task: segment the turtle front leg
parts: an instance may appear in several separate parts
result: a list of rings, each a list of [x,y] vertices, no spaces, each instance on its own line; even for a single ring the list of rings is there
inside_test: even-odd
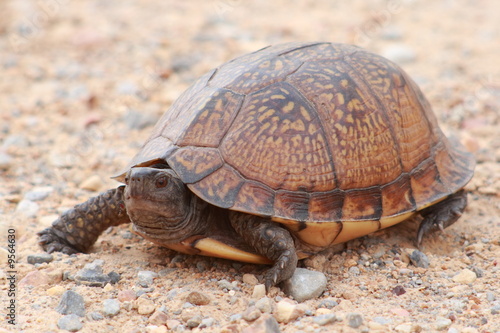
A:
[[[56,251],[68,254],[87,251],[95,242],[102,232],[106,230],[108,227],[130,222],[123,199],[124,185],[117,188],[109,190],[78,205],[62,214],[58,219],[53,222],[52,226],[39,232],[39,243],[46,252],[51,253]]]
[[[261,217],[230,211],[230,220],[232,225],[235,230],[257,253],[266,257],[274,261],[274,265],[265,273],[265,284],[267,292],[273,286],[291,277],[296,269],[298,258],[296,252],[294,241],[289,231],[282,227],[276,223]]]
[[[442,231],[449,226],[456,222],[462,214],[466,207],[467,203],[467,195],[463,189],[444,200],[421,211],[421,216],[424,218],[421,223],[417,235],[417,245],[420,247],[423,237],[428,234],[438,229]]]

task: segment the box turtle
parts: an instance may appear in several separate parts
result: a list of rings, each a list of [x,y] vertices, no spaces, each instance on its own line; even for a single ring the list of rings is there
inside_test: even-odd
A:
[[[232,60],[205,74],[177,99],[155,126],[151,135],[127,168],[116,178],[125,184],[94,197],[62,214],[51,227],[39,232],[41,245],[47,252],[60,251],[70,253],[87,251],[106,228],[131,222],[135,232],[155,243],[184,253],[220,257],[245,262],[272,265],[263,278],[267,288],[291,277],[299,260],[337,243],[344,242],[396,224],[418,213],[423,217],[417,236],[417,244],[430,230],[443,229],[456,221],[466,207],[467,200],[463,188],[473,175],[475,160],[458,142],[446,138],[439,127],[430,105],[417,86],[402,69],[389,60],[351,45],[331,43],[289,43],[264,48]]]

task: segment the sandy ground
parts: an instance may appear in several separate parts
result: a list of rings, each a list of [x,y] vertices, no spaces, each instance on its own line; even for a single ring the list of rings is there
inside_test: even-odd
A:
[[[185,2],[173,1],[0,1],[0,195],[0,289],[3,314],[9,304],[8,230],[15,230],[17,325],[10,325],[2,314],[0,331],[59,332],[57,321],[63,316],[55,310],[64,291],[72,289],[84,297],[86,314],[81,332],[163,332],[198,315],[213,322],[211,327],[192,329],[205,332],[239,332],[252,323],[238,316],[258,300],[252,299],[253,277],[241,280],[244,273],[260,276],[264,268],[211,258],[183,256],[131,235],[126,226],[107,231],[89,253],[76,256],[56,255],[51,263],[35,265],[27,263],[27,255],[41,253],[35,233],[49,225],[59,213],[116,184],[109,177],[124,167],[150,133],[153,124],[183,90],[204,72],[234,57],[274,43],[301,40],[316,40],[354,43],[396,60],[419,84],[431,102],[445,132],[457,136],[477,157],[476,175],[466,188],[471,202],[460,222],[426,240],[422,250],[431,262],[427,269],[409,264],[407,254],[415,249],[416,221],[407,221],[387,230],[350,242],[338,251],[327,252],[300,264],[325,272],[329,283],[322,297],[304,302],[304,314],[288,323],[279,323],[282,332],[435,332],[500,332],[500,120],[500,69],[498,58],[500,51],[499,3],[493,0],[405,1],[264,1],[218,0]],[[79,285],[61,276],[72,275],[94,259],[102,259],[105,274],[113,271],[122,275],[119,283],[102,288]],[[154,303],[154,310],[165,310],[166,317],[139,312],[131,294],[139,292]],[[99,318],[104,300],[120,298],[121,310],[116,316]],[[198,290],[210,299],[209,305],[186,306],[186,294]],[[162,272],[148,289],[138,285],[138,271]],[[321,327],[316,317],[333,312],[341,320]],[[361,326],[354,329],[348,320],[351,313],[362,314]],[[275,288],[270,295],[273,304],[288,297]],[[223,278],[232,283],[233,291],[220,285]],[[399,285],[407,292],[399,296],[392,290]],[[327,310],[325,300],[334,306]]]

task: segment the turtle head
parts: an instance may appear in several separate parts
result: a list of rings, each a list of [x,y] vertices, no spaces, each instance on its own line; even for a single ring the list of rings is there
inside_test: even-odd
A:
[[[128,214],[134,225],[135,231],[147,238],[153,238],[163,243],[177,242],[188,236],[191,228],[196,226],[189,226],[190,200],[192,195],[185,185],[171,169],[162,169],[147,167],[136,167],[130,169],[125,178],[126,188],[124,194],[125,203]]]

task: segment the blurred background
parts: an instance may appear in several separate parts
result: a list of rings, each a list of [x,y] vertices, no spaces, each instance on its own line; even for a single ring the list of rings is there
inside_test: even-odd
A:
[[[271,44],[293,41],[331,41],[356,44],[387,57],[401,65],[417,82],[431,101],[437,114],[452,131],[465,127],[497,124],[500,82],[498,59],[500,44],[500,4],[492,0],[475,1],[459,0],[433,1],[404,0],[356,1],[273,1],[212,0],[208,1],[74,1],[65,0],[15,1],[2,0],[0,31],[0,81],[1,111],[0,137],[3,153],[22,158],[32,151],[38,156],[36,165],[16,165],[17,173],[27,167],[32,182],[46,182],[46,175],[56,168],[86,164],[87,173],[93,169],[111,166],[125,165],[130,155],[128,148],[136,149],[147,138],[147,130],[179,95],[200,75],[228,60]],[[88,176],[78,168],[64,176],[64,181],[79,181]],[[33,174],[35,169],[45,176],[36,180]]]
[[[355,44],[387,57],[402,66],[419,85],[430,101],[444,131],[457,136],[478,159],[477,174],[467,188],[471,193],[471,204],[467,214],[471,222],[462,224],[456,234],[479,239],[485,234],[492,239],[500,239],[500,110],[500,2],[493,0],[454,0],[296,1],[274,0],[138,1],[0,0],[0,225],[3,236],[8,225],[15,225],[21,238],[20,255],[37,251],[35,232],[49,225],[60,212],[103,190],[117,185],[109,177],[124,167],[147,138],[155,122],[179,95],[203,73],[233,58],[269,45],[292,41],[329,41]],[[475,325],[493,328],[491,320],[486,325],[476,316]]]

